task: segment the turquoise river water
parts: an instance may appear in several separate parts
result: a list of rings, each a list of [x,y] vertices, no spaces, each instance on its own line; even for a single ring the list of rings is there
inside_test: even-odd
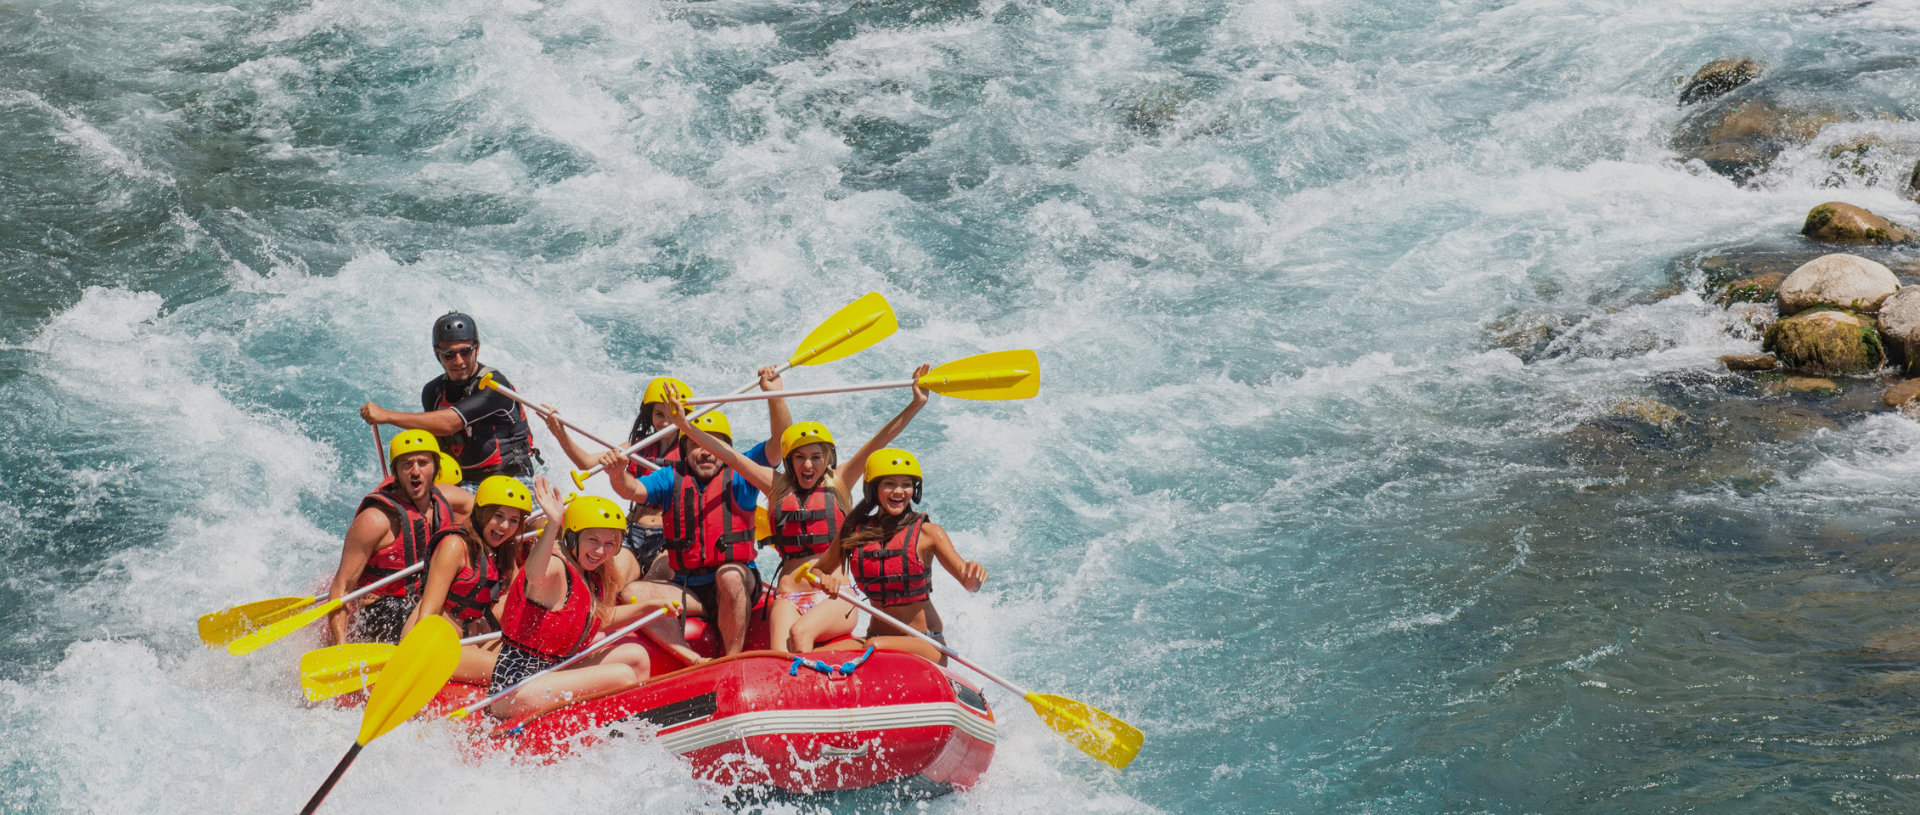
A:
[[[1838,197],[1914,223],[1903,171],[1832,176],[1816,140],[1743,185],[1675,152],[1680,81],[1715,57],[1756,56],[1787,95],[1856,111],[1909,169],[1920,151],[1920,19],[1906,3],[1845,1],[1329,0],[133,0],[0,2],[0,733],[0,812],[295,812],[354,738],[358,713],[299,704],[293,642],[239,660],[199,646],[194,618],[234,602],[301,592],[332,567],[352,507],[377,474],[360,402],[405,406],[435,371],[426,329],[447,308],[477,316],[489,362],[586,425],[622,434],[646,379],[664,373],[729,390],[853,296],[881,291],[900,313],[899,335],[852,359],[789,374],[792,388],[901,377],[917,362],[1033,347],[1046,370],[1041,397],[1019,402],[935,401],[900,441],[928,463],[928,510],[993,577],[972,596],[941,574],[935,588],[955,645],[1036,688],[1095,703],[1145,730],[1145,750],[1121,773],[1087,759],[1002,690],[997,757],[978,787],[928,802],[865,793],[761,798],[700,782],[652,739],[630,739],[553,767],[459,758],[449,728],[414,724],[371,746],[328,801],[339,812],[1617,813],[1914,812],[1920,801],[1920,654],[1875,646],[1920,620],[1920,423],[1878,406],[1874,381],[1847,380],[1843,397],[1777,396],[1714,361],[1759,347],[1743,318],[1712,303],[1694,258],[1744,244],[1790,246],[1809,207]],[[895,392],[795,402],[844,437],[866,435],[905,401]]]

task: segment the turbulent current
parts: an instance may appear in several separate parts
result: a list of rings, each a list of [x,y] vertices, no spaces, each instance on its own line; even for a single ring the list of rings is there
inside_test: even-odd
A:
[[[732,389],[861,292],[880,291],[898,310],[901,331],[858,357],[789,373],[791,388],[901,378],[915,365],[1012,347],[1038,350],[1046,383],[1028,402],[934,401],[899,441],[927,463],[927,509],[991,575],[977,595],[939,574],[934,589],[954,644],[1010,678],[1110,710],[1147,733],[1138,761],[1115,773],[1060,739],[1016,697],[989,687],[1002,723],[993,765],[977,788],[925,802],[870,792],[767,798],[705,784],[653,739],[628,739],[552,767],[459,757],[450,728],[412,724],[368,748],[328,802],[341,812],[1914,812],[1920,793],[1920,654],[1896,644],[1920,615],[1920,536],[1913,533],[1920,425],[1875,399],[1886,379],[1842,379],[1840,396],[1780,394],[1715,362],[1760,346],[1747,317],[1714,304],[1702,259],[1739,247],[1793,248],[1808,208],[1840,198],[1912,224],[1920,209],[1901,196],[1920,143],[1920,31],[1910,4],[1847,0],[1748,2],[1185,0],[266,0],[0,3],[0,734],[0,812],[294,812],[354,738],[359,714],[300,703],[293,640],[240,660],[199,645],[195,617],[236,602],[305,592],[333,567],[352,507],[378,475],[362,402],[407,408],[434,373],[427,326],[449,308],[478,318],[485,361],[590,429],[623,434],[647,379],[672,373],[705,390]],[[1681,82],[1726,55],[1760,59],[1779,94],[1849,114],[1742,179],[1678,152]],[[796,413],[861,439],[906,403],[898,391],[795,402]],[[1834,173],[1831,147],[1864,134],[1899,161]],[[765,427],[763,408],[733,408],[735,427]],[[565,458],[541,429],[536,437],[556,472]]]

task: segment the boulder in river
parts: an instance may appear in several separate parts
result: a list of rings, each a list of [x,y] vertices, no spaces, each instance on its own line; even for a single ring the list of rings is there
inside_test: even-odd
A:
[[[1725,282],[1719,286],[1717,301],[1723,305],[1748,302],[1755,303],[1773,302],[1787,274],[1775,272],[1749,276]]]
[[[1729,57],[1715,60],[1700,68],[1687,83],[1680,95],[1680,104],[1687,105],[1712,99],[1749,83],[1763,72],[1765,66],[1756,60],[1746,57]]]
[[[1763,170],[1785,149],[1810,143],[1826,126],[1844,120],[1831,113],[1780,107],[1765,101],[1748,100],[1733,106],[1729,100],[1723,104],[1707,105],[1685,122],[1674,139],[1674,148],[1685,156],[1703,161],[1714,172],[1743,182]]]
[[[1877,324],[1884,341],[1889,360],[1901,367],[1903,371],[1911,375],[1920,370],[1920,286],[1905,286],[1882,302],[1877,317]]]
[[[1897,408],[1910,403],[1920,397],[1920,379],[1911,379],[1895,384],[1882,393],[1882,402],[1889,407]]]
[[[1851,374],[1871,371],[1884,363],[1885,355],[1879,334],[1872,320],[1859,314],[1828,308],[1801,312],[1777,322],[1768,328],[1763,338],[1763,349],[1773,353],[1788,369],[1817,374]]]
[[[1770,355],[1762,354],[1755,355],[1721,355],[1718,359],[1729,371],[1743,372],[1766,371],[1774,370],[1778,365],[1777,360]]]
[[[1863,313],[1875,313],[1884,301],[1900,288],[1899,281],[1887,267],[1874,261],[1851,254],[1837,253],[1819,257],[1800,266],[1780,283],[1777,294],[1779,311],[1782,316],[1789,316],[1810,308],[1825,306]]]
[[[1842,202],[1828,202],[1815,207],[1807,215],[1801,234],[1813,240],[1829,243],[1860,244],[1874,244],[1881,245],[1912,242],[1917,238],[1914,232],[1891,222],[1863,208]]]

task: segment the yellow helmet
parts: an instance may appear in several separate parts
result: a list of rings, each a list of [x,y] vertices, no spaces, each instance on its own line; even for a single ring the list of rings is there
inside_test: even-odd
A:
[[[666,392],[669,387],[675,390],[683,400],[689,398],[693,395],[689,386],[682,380],[670,377],[657,377],[649,382],[643,393],[642,406],[652,403],[664,403],[666,399]]]
[[[463,470],[456,460],[446,453],[438,453],[440,466],[436,479],[436,483],[448,485],[459,485],[464,479]]]
[[[516,508],[528,513],[532,512],[532,501],[530,493],[523,483],[512,477],[501,475],[493,475],[480,482],[476,491],[476,506],[496,505]]]
[[[923,479],[922,469],[916,458],[906,450],[897,448],[885,448],[875,452],[868,457],[864,472],[864,483],[870,483],[879,478],[892,475],[906,475],[918,481]]]
[[[711,411],[691,420],[691,426],[712,435],[723,436],[730,443],[734,439],[731,429],[730,422],[725,415],[718,411]]]
[[[826,427],[818,422],[809,421],[791,425],[781,436],[781,448],[783,454],[790,453],[798,447],[818,443],[823,443],[831,446],[835,444],[832,436]]]
[[[627,527],[626,515],[617,503],[599,496],[575,496],[565,507],[564,529],[569,533],[577,533],[585,529],[604,528],[624,531]]]
[[[429,452],[438,453],[442,452],[435,437],[426,430],[405,430],[391,439],[389,446],[389,462],[393,461],[404,455],[419,452]]]

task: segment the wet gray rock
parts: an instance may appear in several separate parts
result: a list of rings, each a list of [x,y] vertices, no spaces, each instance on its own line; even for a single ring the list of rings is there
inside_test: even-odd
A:
[[[1766,168],[1784,149],[1810,143],[1825,126],[1844,120],[1839,116],[1828,112],[1784,107],[1768,101],[1727,99],[1721,104],[1706,105],[1684,123],[1673,141],[1675,149],[1684,156],[1701,160],[1716,173],[1744,182]]]
[[[1780,283],[1777,293],[1779,311],[1782,316],[1790,316],[1810,308],[1826,306],[1862,313],[1875,313],[1883,302],[1900,288],[1899,281],[1887,267],[1874,261],[1851,254],[1837,253],[1817,258],[1802,265]]]
[[[1913,402],[1916,398],[1920,398],[1920,379],[1902,381],[1892,386],[1882,393],[1881,402],[1887,406],[1898,408]]]
[[[1883,338],[1889,360],[1910,375],[1920,372],[1920,286],[1905,286],[1882,302],[1877,318],[1877,324]]]
[[[1718,359],[1728,370],[1739,372],[1770,371],[1778,367],[1778,362],[1774,357],[1764,354],[1756,355],[1722,355]]]
[[[1680,94],[1680,104],[1689,105],[1713,99],[1742,86],[1757,78],[1764,70],[1765,66],[1756,60],[1746,57],[1728,57],[1712,61],[1699,69],[1687,83]]]

